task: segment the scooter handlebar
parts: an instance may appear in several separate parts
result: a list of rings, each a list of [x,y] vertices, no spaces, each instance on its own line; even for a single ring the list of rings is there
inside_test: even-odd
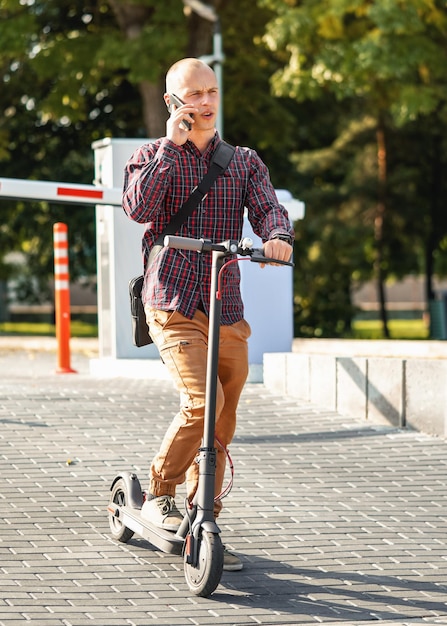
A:
[[[164,246],[175,249],[203,252],[219,251],[229,255],[238,254],[242,256],[249,257],[252,262],[269,264],[270,263],[279,265],[294,266],[293,262],[289,261],[282,261],[277,259],[266,257],[264,255],[263,249],[252,248],[244,246],[240,246],[237,242],[228,240],[219,244],[214,244],[209,240],[199,239],[170,235],[166,235],[164,239]]]
[[[164,246],[167,247],[177,249],[190,250],[200,252],[203,250],[204,240],[197,239],[170,235],[166,235],[164,239]]]

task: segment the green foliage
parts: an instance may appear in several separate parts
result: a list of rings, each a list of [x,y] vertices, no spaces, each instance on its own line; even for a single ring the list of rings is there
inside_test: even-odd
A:
[[[304,0],[298,4],[294,2],[288,6],[280,0],[260,0],[260,4],[276,12],[278,16],[269,23],[264,40],[271,50],[279,51],[286,64],[272,76],[276,94],[287,94],[299,100],[320,98],[323,93],[332,92],[338,99],[363,98],[368,108],[389,109],[397,121],[404,123],[421,113],[426,114],[434,111],[440,100],[446,101],[445,58],[443,51],[447,26],[446,8],[438,9],[432,0],[379,0],[375,2],[364,0],[342,2],[338,0]]]
[[[19,7],[16,2],[3,2],[0,6],[0,31],[6,19],[11,38],[0,37],[0,60],[2,86],[0,93],[0,156],[3,177],[89,183],[93,180],[92,142],[103,137],[146,136],[141,120],[141,105],[137,89],[130,84],[124,71],[101,66],[99,50],[107,37],[119,34],[108,4],[100,2],[85,10],[82,2],[33,2]],[[95,219],[93,206],[55,205],[44,202],[17,202],[2,199],[0,203],[0,248],[3,255],[13,251],[20,253],[25,262],[18,267],[1,261],[2,278],[15,277],[20,300],[24,302],[43,302],[49,297],[53,272],[53,224],[60,220],[68,225],[70,249],[70,273],[73,281],[80,277],[91,279],[96,273]]]
[[[324,337],[339,336],[349,332],[352,318],[356,312],[351,303],[351,284],[354,277],[359,280],[369,277],[370,271],[369,255],[371,246],[370,233],[370,209],[372,201],[368,148],[361,150],[362,142],[371,135],[370,121],[367,117],[362,124],[352,123],[334,142],[332,146],[318,150],[304,151],[292,157],[298,172],[308,179],[300,197],[306,202],[306,219],[296,226],[297,237],[295,259],[295,335]]]
[[[292,169],[290,163],[290,154],[297,144],[297,130],[296,123],[298,105],[289,99],[283,98],[272,98],[269,80],[272,74],[280,66],[271,53],[259,45],[267,22],[271,15],[269,11],[257,10],[253,12],[253,0],[241,0],[236,4],[229,2],[223,7],[221,14],[225,52],[226,57],[223,71],[224,87],[223,91],[224,97],[223,108],[225,121],[224,130],[225,139],[234,144],[253,147],[268,164],[273,182],[277,188],[290,188]]]
[[[162,76],[169,64],[181,56],[187,40],[181,3],[177,0],[167,0],[161,4],[152,0],[144,0],[138,4],[110,3],[100,0],[89,5],[73,0],[34,0],[19,8],[14,1],[5,1],[0,8],[0,66],[5,68],[3,78],[7,82],[16,80],[24,90],[22,96],[37,112],[42,122],[52,121],[63,126],[86,121],[92,113],[91,105],[94,100],[101,102],[105,94],[113,94],[125,81],[136,85],[143,80],[155,82]],[[27,77],[32,72],[34,86],[39,85],[38,93],[28,88],[32,86]],[[116,5],[122,27],[118,28],[117,17],[110,7]]]
[[[340,114],[337,137],[331,145],[295,154],[291,159],[303,181],[301,197],[306,203],[306,219],[295,227],[297,231],[295,285],[295,332],[297,336],[340,336],[349,329],[350,320],[355,313],[351,303],[352,284],[372,279],[375,254],[374,223],[377,198],[376,180],[377,170],[373,120],[367,116],[363,120],[355,119],[350,122]],[[424,249],[434,223],[436,233],[445,241],[441,234],[447,232],[447,217],[442,199],[447,197],[447,184],[444,177],[436,195],[440,202],[440,209],[433,218],[431,211],[434,153],[433,142],[439,127],[433,126],[433,121],[428,118],[417,123],[408,124],[402,129],[390,130],[388,136],[388,211],[383,243],[385,252],[384,267],[387,275],[401,278],[410,273],[423,274],[425,267]],[[446,258],[441,250],[435,257],[435,272],[445,275]],[[440,151],[443,156],[442,172],[447,166],[447,153],[444,146]]]
[[[142,23],[138,35],[129,39],[112,31],[103,37],[96,56],[99,65],[108,69],[126,73],[127,78],[132,84],[137,84],[144,80],[156,83],[160,77],[165,75],[167,67],[182,56],[187,44],[187,33],[184,16],[179,7],[179,0],[169,0],[162,3],[156,2],[144,3],[150,12],[150,22]]]
[[[444,215],[446,187],[439,174],[447,164],[438,137],[445,136],[447,107],[447,86],[445,42],[447,14],[444,4],[430,0],[301,0],[259,0],[259,4],[274,14],[266,29],[264,42],[283,64],[272,76],[274,94],[288,96],[308,107],[319,104],[316,123],[306,117],[310,129],[318,135],[314,145],[301,144],[292,158],[303,187],[300,197],[307,202],[306,220],[298,228],[296,285],[295,289],[296,333],[311,336],[339,335],[349,326],[353,313],[350,297],[351,282],[373,276],[373,266],[383,277],[427,270],[432,253],[440,269],[439,249],[447,231]],[[378,155],[375,134],[380,127],[385,130],[386,152]],[[377,234],[377,208],[379,200],[386,209],[379,241]],[[378,157],[386,160],[379,184]],[[320,114],[325,107],[331,107],[331,114]]]

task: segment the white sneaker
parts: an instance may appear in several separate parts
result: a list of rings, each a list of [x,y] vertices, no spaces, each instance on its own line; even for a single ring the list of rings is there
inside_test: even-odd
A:
[[[176,505],[174,498],[171,496],[166,495],[150,499],[144,502],[141,511],[141,516],[155,526],[162,529],[175,532],[177,531],[183,519],[181,514]]]

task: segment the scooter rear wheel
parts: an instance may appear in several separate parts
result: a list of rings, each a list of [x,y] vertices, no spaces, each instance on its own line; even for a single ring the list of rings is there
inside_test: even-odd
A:
[[[112,536],[115,540],[126,543],[133,537],[134,532],[128,528],[120,521],[118,517],[111,513],[109,513],[109,524]],[[126,483],[123,479],[119,479],[113,486],[110,498],[110,502],[121,507],[127,505],[129,500]]]
[[[199,538],[198,557],[198,562],[196,567],[188,563],[186,554],[184,558],[184,570],[185,576],[189,589],[196,595],[202,597],[207,597],[213,593],[220,582],[223,570],[223,546],[219,534],[206,531],[202,531]]]

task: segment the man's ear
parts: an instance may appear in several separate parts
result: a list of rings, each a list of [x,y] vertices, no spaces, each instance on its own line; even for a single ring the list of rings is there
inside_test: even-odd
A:
[[[164,96],[164,100],[166,105],[169,112],[170,113],[172,113],[172,105],[170,102],[169,94],[167,93],[165,93]]]

